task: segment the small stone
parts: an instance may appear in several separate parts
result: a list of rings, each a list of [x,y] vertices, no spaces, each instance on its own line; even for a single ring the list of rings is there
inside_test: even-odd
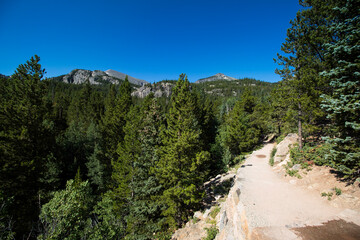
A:
[[[301,165],[300,164],[296,164],[291,168],[294,170],[300,170],[301,169]]]
[[[202,219],[203,218],[203,214],[199,211],[195,212],[193,217],[195,218]]]

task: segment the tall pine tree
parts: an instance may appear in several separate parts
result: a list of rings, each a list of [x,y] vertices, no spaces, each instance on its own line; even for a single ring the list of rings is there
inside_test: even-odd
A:
[[[15,223],[14,228],[17,238],[22,238],[24,235],[31,236],[31,232],[35,234],[32,230],[35,226],[40,206],[39,203],[43,197],[39,193],[45,186],[39,181],[44,171],[45,163],[50,155],[50,150],[54,143],[54,139],[51,135],[51,123],[45,120],[46,113],[52,110],[45,107],[44,100],[44,85],[40,82],[44,75],[45,71],[39,63],[40,58],[36,55],[25,63],[20,65],[10,79],[5,80],[6,88],[2,89],[0,111],[0,196],[8,200],[12,199],[9,208],[9,214]]]
[[[190,90],[190,85],[186,75],[182,74],[177,82],[172,94],[170,110],[166,120],[167,124],[162,136],[163,142],[161,157],[157,164],[157,176],[164,188],[163,199],[167,205],[167,209],[162,213],[167,217],[168,223],[172,226],[180,226],[190,213],[194,206],[199,205],[204,193],[202,185],[204,173],[200,167],[203,163],[209,159],[209,153],[201,149],[201,132],[198,120],[195,115],[197,111],[194,97]]]
[[[323,76],[331,80],[330,85],[333,90],[331,94],[323,95],[324,100],[322,106],[328,114],[328,118],[335,124],[338,134],[327,139],[334,147],[328,157],[331,159],[331,165],[347,175],[353,177],[360,177],[360,77],[360,16],[359,1],[355,0],[334,1],[338,4],[329,15],[331,25],[329,29],[332,32],[333,40],[326,45],[327,55],[328,59],[333,59],[336,63],[330,70],[322,73]]]
[[[326,18],[332,5],[330,0],[326,5],[324,1],[316,0],[301,0],[300,5],[307,8],[298,12],[296,18],[290,22],[291,26],[287,31],[287,37],[281,48],[283,55],[278,54],[277,61],[282,68],[276,71],[283,79],[283,84],[291,93],[286,101],[292,103],[289,107],[297,112],[297,120],[299,140],[299,147],[302,149],[304,133],[307,135],[316,133],[324,129],[316,127],[326,118],[324,112],[319,108],[321,100],[320,95],[326,91],[326,79],[318,74],[327,69],[329,62],[325,60],[324,44],[328,42],[331,37],[328,27],[329,24]]]
[[[164,205],[160,201],[160,196],[162,191],[162,187],[155,175],[154,168],[159,160],[159,148],[161,144],[160,129],[163,121],[157,101],[151,93],[144,101],[140,110],[141,119],[142,119],[138,133],[139,144],[141,153],[135,158],[134,157],[132,180],[129,185],[133,193],[129,207],[129,216],[127,217],[128,231],[129,232],[127,238],[132,239],[154,239],[154,234],[162,230],[162,220],[161,211]]]

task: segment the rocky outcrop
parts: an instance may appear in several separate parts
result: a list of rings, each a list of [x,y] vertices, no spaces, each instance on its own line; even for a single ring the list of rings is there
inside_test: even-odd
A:
[[[298,135],[294,133],[290,133],[277,145],[276,149],[277,149],[276,153],[274,157],[274,161],[275,163],[279,163],[282,162],[281,165],[285,164],[290,159],[290,155],[289,153],[290,149],[294,144],[298,143]]]
[[[119,79],[125,79],[126,75],[126,74],[113,70],[110,69],[105,71],[105,73],[109,76]],[[128,79],[130,83],[141,86],[148,84],[150,83],[144,80],[138,79],[128,75]]]
[[[221,204],[220,218],[217,225],[219,232],[215,239],[218,240],[241,240],[250,238],[250,233],[249,229],[244,205],[241,201],[241,197],[240,178],[241,180],[240,168],[237,173],[237,177],[232,188],[231,189],[225,202]]]
[[[207,78],[200,79],[194,83],[199,83],[213,81],[222,80],[226,80],[230,81],[237,80],[236,78],[230,77],[225,75],[221,73],[219,73],[215,75]]]
[[[152,92],[153,92],[155,97],[163,97],[161,96],[167,97],[171,96],[172,90],[172,89],[175,85],[174,83],[166,82],[158,82],[160,83],[148,84],[144,85],[138,88],[134,91],[132,92],[132,96],[138,97],[140,98],[144,98]]]
[[[77,84],[81,84],[86,82],[88,80],[90,84],[94,84],[109,83],[116,84],[120,81],[125,79],[126,76],[127,75],[113,70],[102,71],[98,70],[93,71],[80,69],[75,69],[68,74],[64,76],[63,75],[62,81],[68,83]],[[146,81],[134,78],[135,77],[128,76],[128,79],[130,83],[141,86],[148,83]]]

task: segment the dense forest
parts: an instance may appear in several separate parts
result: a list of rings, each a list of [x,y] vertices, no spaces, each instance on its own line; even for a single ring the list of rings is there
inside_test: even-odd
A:
[[[170,97],[155,98],[152,93],[143,99],[130,96],[134,88],[126,78],[117,84],[92,85],[88,83],[79,85],[63,83],[53,79],[44,79],[45,70],[36,55],[25,63],[20,65],[10,77],[0,76],[0,239],[169,239],[175,229],[182,226],[203,203],[204,191],[203,183],[213,176],[225,171],[258,145],[270,134],[275,134],[280,138],[290,132],[297,132],[301,138],[294,157],[300,162],[312,160],[318,165],[332,166],[346,181],[358,181],[360,176],[360,41],[360,18],[357,0],[303,0],[299,3],[304,7],[291,22],[286,39],[276,60],[279,64],[277,71],[283,80],[275,84],[248,79],[191,84],[183,73],[175,83]],[[221,94],[214,94],[214,89],[220,89]]]

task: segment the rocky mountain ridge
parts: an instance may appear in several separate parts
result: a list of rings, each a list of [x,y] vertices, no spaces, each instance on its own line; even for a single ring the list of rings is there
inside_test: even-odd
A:
[[[96,70],[93,71],[80,69],[75,69],[68,74],[64,75],[61,80],[66,83],[80,84],[84,83],[88,80],[91,84],[95,84],[110,83],[115,84],[119,82],[119,80],[124,80],[126,76],[126,74],[112,70],[111,69],[106,71]],[[148,84],[148,82],[144,80],[138,79],[128,75],[128,79],[130,83],[140,86],[147,84]]]
[[[231,77],[224,75],[226,74],[219,73],[215,75],[210,77],[200,79],[195,82],[196,83],[200,83],[213,81],[224,80],[230,81],[237,80],[236,78]]]

